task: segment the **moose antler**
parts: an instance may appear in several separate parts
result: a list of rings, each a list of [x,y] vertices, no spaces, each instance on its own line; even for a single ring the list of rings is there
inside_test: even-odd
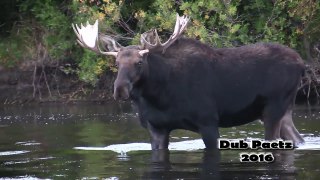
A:
[[[175,26],[174,31],[167,41],[165,43],[161,43],[160,40],[159,36],[156,29],[153,29],[142,34],[140,40],[142,47],[142,49],[153,49],[157,47],[162,47],[162,51],[164,52],[173,42],[179,38],[182,33],[186,28],[188,22],[190,18],[186,16],[185,15],[180,17],[178,13],[176,16],[176,22]]]
[[[120,52],[121,45],[114,40],[114,39],[109,36],[105,35],[100,35],[99,39],[98,40],[98,20],[96,20],[94,24],[92,25],[91,26],[87,20],[87,23],[85,27],[81,22],[80,28],[76,23],[76,25],[72,24],[73,29],[78,38],[77,41],[82,47],[89,49],[97,53],[105,55],[111,55],[116,57],[118,53],[119,50]],[[99,46],[99,41],[100,39],[107,46],[108,50],[112,50],[110,51],[102,51]]]

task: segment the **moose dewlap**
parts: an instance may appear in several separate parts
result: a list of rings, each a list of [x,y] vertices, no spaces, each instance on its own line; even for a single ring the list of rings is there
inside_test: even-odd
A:
[[[233,48],[213,48],[196,40],[187,38],[180,38],[187,25],[189,18],[184,16],[180,17],[177,15],[176,24],[173,33],[165,43],[161,43],[156,30],[149,31],[141,35],[141,45],[123,47],[108,35],[98,35],[98,20],[94,25],[78,26],[73,26],[80,45],[91,50],[102,54],[115,56],[118,69],[117,77],[114,83],[114,98],[124,100],[131,99],[138,108],[141,124],[150,131],[152,149],[168,149],[169,133],[175,129],[185,129],[200,133],[207,148],[216,148],[219,135],[218,127],[230,127],[245,124],[261,118],[264,123],[266,141],[278,139],[291,140],[296,144],[304,141],[295,127],[292,120],[292,111],[298,86],[304,71],[304,64],[299,55],[294,50],[278,44],[262,43]],[[100,49],[99,44],[103,46],[104,52]]]

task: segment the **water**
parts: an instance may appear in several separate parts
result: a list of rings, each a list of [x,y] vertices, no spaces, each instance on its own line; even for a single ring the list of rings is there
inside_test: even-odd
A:
[[[0,108],[0,179],[108,179],[112,180],[125,179],[241,179],[318,179],[320,172],[320,106],[296,106],[294,113],[295,124],[306,140],[306,144],[295,150],[277,151],[266,151],[272,153],[275,158],[275,163],[240,163],[240,156],[241,150],[224,150],[217,152],[205,152],[203,142],[199,139],[199,135],[191,132],[179,130],[172,133],[170,137],[170,151],[150,151],[149,136],[146,130],[140,127],[138,119],[130,104],[117,104],[87,105],[50,105]],[[264,138],[263,125],[258,121],[244,126],[220,129],[221,137],[235,140],[239,138]],[[252,150],[249,152],[265,152]]]

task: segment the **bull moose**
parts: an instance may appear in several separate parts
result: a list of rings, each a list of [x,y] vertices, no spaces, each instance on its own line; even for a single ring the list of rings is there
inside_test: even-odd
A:
[[[155,29],[146,32],[141,35],[141,44],[123,47],[108,35],[98,34],[98,21],[93,25],[88,24],[84,26],[72,25],[78,38],[78,43],[83,47],[104,55],[115,56],[118,69],[117,77],[114,83],[114,99],[126,100],[131,99],[137,107],[140,121],[143,127],[147,128],[151,136],[152,149],[167,149],[169,142],[169,133],[176,129],[184,129],[200,133],[207,149],[217,149],[217,139],[219,135],[218,127],[229,127],[241,125],[260,119],[264,122],[265,140],[273,140],[281,138],[285,140],[291,140],[296,144],[304,142],[292,120],[292,112],[298,87],[305,68],[303,61],[297,52],[285,46],[273,43],[260,43],[232,48],[213,48],[194,39],[180,37],[186,28],[190,17],[177,15],[174,31],[166,42],[162,43]]]

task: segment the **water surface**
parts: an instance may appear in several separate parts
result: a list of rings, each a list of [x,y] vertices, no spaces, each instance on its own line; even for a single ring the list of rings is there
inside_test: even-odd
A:
[[[111,103],[100,105],[87,104],[79,105],[55,105],[25,106],[21,107],[15,106],[0,109],[0,179],[6,178],[13,179],[203,179],[207,178],[236,179],[317,179],[320,174],[319,164],[320,160],[320,106],[296,106],[294,113],[294,120],[297,127],[304,137],[307,143],[298,149],[283,151],[272,151],[276,161],[272,163],[241,163],[239,159],[240,150],[227,150],[216,152],[205,152],[203,143],[198,134],[182,130],[174,131],[170,137],[170,151],[150,151],[149,136],[146,130],[140,127],[138,119],[130,104]],[[221,137],[230,139],[247,138],[264,138],[263,125],[259,121],[234,128],[220,128]]]

